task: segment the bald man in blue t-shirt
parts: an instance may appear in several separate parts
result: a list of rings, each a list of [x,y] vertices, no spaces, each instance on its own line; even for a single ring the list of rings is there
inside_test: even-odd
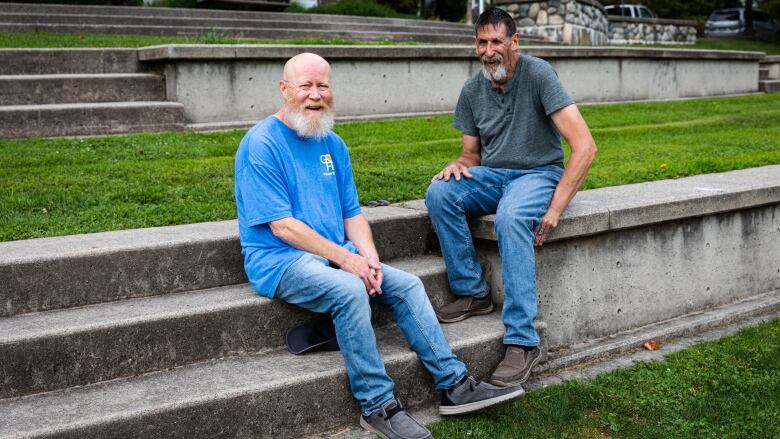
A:
[[[286,301],[318,313],[331,313],[353,393],[362,408],[361,426],[386,438],[422,439],[431,437],[429,432],[406,412],[393,393],[393,382],[387,374],[379,354],[371,321],[370,302],[374,301],[391,308],[401,330],[442,393],[441,415],[468,413],[522,396],[522,387],[499,388],[476,380],[468,375],[465,365],[455,357],[443,333],[419,278],[381,263],[368,224],[360,209],[346,145],[331,129],[333,122],[330,65],[316,54],[303,53],[288,60],[279,84],[283,105],[279,111],[250,129],[240,144],[235,158],[235,193],[241,242],[247,276],[259,295]]]

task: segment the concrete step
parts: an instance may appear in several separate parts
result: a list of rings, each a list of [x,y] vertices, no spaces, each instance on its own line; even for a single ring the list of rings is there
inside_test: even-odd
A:
[[[0,76],[0,100],[5,105],[30,105],[74,103],[118,102],[139,101],[165,101],[165,81],[162,76],[150,74],[124,73],[122,74],[73,74],[41,75],[10,75]]]
[[[0,23],[40,25],[53,24],[127,26],[163,26],[173,28],[186,28],[193,27],[217,30],[221,29],[244,28],[271,29],[297,29],[314,31],[327,30],[358,31],[370,31],[391,33],[406,32],[432,33],[435,29],[445,34],[455,34],[473,37],[473,30],[467,27],[459,28],[433,28],[421,20],[403,24],[352,22],[332,22],[328,21],[310,22],[304,22],[276,17],[258,19],[236,18],[188,17],[176,17],[117,15],[55,14],[45,13],[8,13],[0,17]]]
[[[119,231],[5,242],[0,242],[0,317],[108,302],[117,300],[197,290],[246,282],[236,221],[215,222]],[[363,209],[363,213],[371,224],[378,251],[383,261],[425,254],[433,245],[434,235],[425,212],[389,206]]]
[[[165,131],[182,130],[184,126],[184,108],[182,104],[174,102],[112,102],[108,103],[83,103],[32,105],[18,105],[0,106],[0,138],[50,137],[86,135],[96,135],[150,131]]]
[[[101,74],[134,73],[143,72],[143,67],[138,61],[137,50],[116,48],[108,49],[98,49],[88,48],[86,49],[6,49],[0,50],[0,75],[31,75],[54,74]]]
[[[776,79],[772,80],[765,80],[759,81],[759,91],[767,93],[771,93],[780,92],[780,79]]]
[[[440,32],[419,33],[413,32],[363,31],[337,30],[280,29],[245,27],[226,27],[214,29],[192,26],[171,27],[164,25],[104,25],[82,24],[28,24],[0,23],[0,32],[49,32],[115,34],[153,35],[194,36],[205,34],[213,29],[226,36],[238,38],[272,39],[319,38],[361,40],[364,41],[381,41],[388,40],[400,42],[413,42],[459,44],[466,44],[473,43],[473,37],[460,34],[452,34]]]
[[[771,78],[769,78],[770,72],[769,68],[760,68],[759,71],[759,80],[767,80]]]
[[[70,14],[151,17],[184,17],[193,18],[283,20],[303,23],[307,22],[354,23],[388,24],[402,26],[408,25],[415,26],[425,26],[434,29],[468,29],[473,31],[473,27],[465,24],[440,21],[409,19],[320,14],[246,11],[230,11],[210,9],[169,8],[159,7],[130,7],[85,5],[29,4],[21,3],[0,3],[0,12],[7,14]]]
[[[89,306],[0,318],[0,358],[4,359],[0,366],[0,399],[93,383],[181,366],[201,361],[276,348],[284,345],[284,335],[290,327],[313,316],[300,308],[258,296],[248,284],[121,301]],[[420,256],[388,262],[393,266],[419,275],[436,307],[451,300],[443,260],[436,256]],[[392,322],[391,315],[377,306],[374,313],[375,326],[385,326]]]
[[[317,353],[296,357],[281,349],[187,366],[163,372],[19,398],[0,400],[0,437],[42,437],[103,438],[107,437],[144,438],[252,437],[258,438],[301,437],[356,424],[360,412],[350,393],[340,352]],[[437,397],[430,379],[396,326],[377,329],[377,341],[388,372],[395,379],[397,395],[410,407],[434,403]],[[459,357],[470,366],[470,373],[485,377],[500,360],[503,325],[497,312],[444,326],[445,334]]]

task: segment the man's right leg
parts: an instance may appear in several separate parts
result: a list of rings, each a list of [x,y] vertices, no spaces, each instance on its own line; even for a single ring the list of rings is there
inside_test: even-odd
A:
[[[360,404],[363,415],[371,414],[393,399],[393,382],[386,372],[378,351],[374,330],[371,324],[371,313],[368,294],[362,281],[357,277],[340,269],[332,268],[324,258],[306,253],[286,270],[274,297],[318,313],[332,313],[337,338],[344,360],[353,394]]]
[[[444,306],[437,311],[437,318],[444,323],[457,322],[470,316],[490,313],[493,309],[488,286],[484,278],[467,219],[473,217],[495,213],[503,191],[505,173],[499,170],[478,166],[469,168],[474,178],[465,178],[433,181],[426,192],[425,201],[431,220],[439,240],[447,271],[451,291],[460,298],[454,302]]]

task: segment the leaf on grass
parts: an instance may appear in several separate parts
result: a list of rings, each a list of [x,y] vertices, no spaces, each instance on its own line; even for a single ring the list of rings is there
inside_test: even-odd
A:
[[[657,341],[653,340],[647,340],[643,345],[644,348],[651,351],[655,351],[660,349],[661,345]]]

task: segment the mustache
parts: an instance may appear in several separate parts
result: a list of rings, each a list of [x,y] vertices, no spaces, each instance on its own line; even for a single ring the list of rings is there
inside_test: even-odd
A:
[[[499,54],[495,54],[494,56],[490,57],[486,56],[488,55],[483,55],[480,59],[483,64],[494,62],[503,63],[503,56]]]

